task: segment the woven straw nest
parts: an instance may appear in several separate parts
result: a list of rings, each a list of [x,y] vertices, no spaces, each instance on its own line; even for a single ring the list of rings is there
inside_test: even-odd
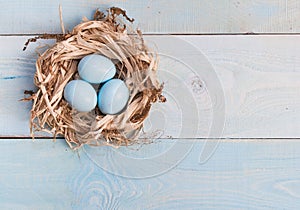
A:
[[[143,122],[149,113],[152,103],[165,100],[161,94],[162,90],[162,86],[159,82],[156,74],[158,61],[156,55],[148,50],[139,31],[128,33],[125,24],[121,24],[117,17],[121,14],[129,21],[134,21],[127,17],[125,11],[118,8],[110,8],[106,14],[96,11],[94,19],[90,21],[85,18],[82,23],[73,28],[72,32],[61,35],[54,35],[57,39],[56,43],[50,48],[40,55],[36,62],[36,72],[34,78],[34,82],[37,87],[37,91],[28,99],[33,101],[30,124],[32,137],[35,131],[45,131],[53,134],[54,138],[58,135],[63,135],[71,148],[75,149],[85,144],[98,146],[99,145],[109,145],[114,146],[129,145],[137,142],[138,134],[143,126]],[[126,110],[120,114],[116,115],[103,115],[97,107],[92,111],[88,113],[82,113],[72,109],[63,97],[64,86],[71,80],[78,78],[77,65],[80,59],[89,54],[101,54],[111,59],[114,63],[117,70],[116,78],[123,79],[130,91],[130,98]],[[38,38],[53,38],[53,35],[44,35],[28,41],[34,41]]]

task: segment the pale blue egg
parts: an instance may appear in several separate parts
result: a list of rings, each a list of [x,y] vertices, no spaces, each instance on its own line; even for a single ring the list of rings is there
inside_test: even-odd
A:
[[[114,77],[116,73],[116,69],[114,63],[108,58],[104,56],[96,54],[92,54],[86,56],[81,59],[78,65],[78,72],[81,78],[86,81],[90,83],[97,84],[99,84],[108,80]]]
[[[107,81],[101,88],[98,94],[98,106],[101,112],[105,114],[117,114],[124,110],[125,106],[126,106],[129,98],[129,90],[126,85],[122,80],[118,79],[114,79]]]
[[[64,91],[64,97],[65,99],[72,107],[81,112],[88,112],[94,109],[97,103],[97,94],[95,90],[92,85],[82,80],[72,80],[65,86]]]

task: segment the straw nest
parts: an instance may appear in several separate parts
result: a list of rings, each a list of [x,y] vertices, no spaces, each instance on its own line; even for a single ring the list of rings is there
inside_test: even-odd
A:
[[[130,32],[126,29],[126,25],[119,21],[118,15],[122,15],[128,21],[133,21],[133,19],[128,18],[125,11],[119,8],[112,7],[105,14],[97,10],[94,16],[94,20],[88,20],[85,18],[82,23],[74,27],[70,33],[53,35],[47,34],[34,38],[28,41],[36,41],[37,38],[53,38],[53,36],[57,39],[56,43],[42,54],[38,58],[36,62],[36,72],[34,78],[34,82],[37,87],[37,91],[33,93],[27,100],[32,100],[33,102],[31,113],[30,125],[32,138],[36,131],[44,131],[52,133],[54,138],[58,135],[63,135],[71,148],[75,149],[85,144],[97,146],[102,145],[120,146],[132,144],[138,142],[138,135],[143,125],[144,120],[148,116],[152,103],[159,101],[164,101],[165,99],[161,94],[162,90],[162,86],[159,82],[156,74],[158,61],[156,54],[150,51],[146,46],[140,31]],[[97,107],[92,111],[88,113],[82,113],[72,109],[63,97],[64,86],[71,80],[78,78],[77,65],[80,59],[87,55],[96,53],[104,55],[112,60],[116,66],[117,72],[115,77],[124,80],[130,91],[130,98],[126,110],[120,114],[116,115],[103,115]]]

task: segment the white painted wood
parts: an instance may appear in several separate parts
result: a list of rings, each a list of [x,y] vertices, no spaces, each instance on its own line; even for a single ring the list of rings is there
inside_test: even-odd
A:
[[[300,162],[300,140],[266,140],[262,141],[242,140],[224,140],[211,158],[204,164],[198,164],[199,152],[203,146],[204,141],[198,141],[186,158],[175,167],[166,173],[153,177],[137,179],[126,178],[114,175],[100,168],[91,161],[83,150],[78,153],[70,150],[63,140],[59,140],[55,143],[47,139],[32,141],[28,139],[4,140],[0,140],[0,184],[1,188],[0,201],[0,209],[200,209],[300,209],[300,203],[300,180],[299,168]],[[123,148],[120,152],[126,156],[137,157],[141,156],[145,159],[164,151],[150,149],[147,144],[138,151]],[[114,163],[113,158],[105,155],[112,149],[104,148],[99,148],[103,154],[97,158]],[[164,143],[156,143],[159,148],[174,144],[169,140],[164,140]],[[126,170],[136,170],[129,160]],[[180,139],[182,145],[187,144],[190,140]],[[160,164],[165,164],[167,160],[162,159]]]
[[[165,94],[169,101],[165,104],[158,104],[153,107],[152,113],[144,128],[151,135],[156,132],[158,137],[191,138],[207,137],[238,138],[292,138],[300,136],[300,94],[299,90],[300,86],[299,80],[300,76],[300,36],[292,36],[152,36],[145,37],[151,46],[155,45],[161,57],[160,66],[160,78],[165,84]],[[0,55],[0,136],[29,136],[28,118],[31,104],[17,101],[23,97],[23,91],[27,89],[33,89],[32,78],[35,70],[34,64],[36,57],[34,48],[43,42],[31,45],[27,51],[23,52],[22,47],[28,37],[0,37],[0,46],[5,46]],[[221,128],[225,128],[223,134],[218,135]],[[221,89],[216,88],[220,82]],[[225,119],[225,124],[221,123]]]
[[[105,9],[114,6],[121,7],[127,10],[128,14],[136,19],[136,25],[146,33],[157,33],[161,34],[170,33],[246,33],[252,32],[259,33],[299,33],[300,29],[300,2],[296,0],[267,0],[263,1],[255,0],[251,1],[247,0],[228,1],[212,0],[208,1],[202,0],[191,0],[187,1],[183,0],[170,1],[166,0],[158,1],[147,0],[143,1],[135,0],[93,0],[89,1],[79,0],[55,0],[51,1],[41,0],[37,0],[17,1],[18,0],[7,1],[1,0],[2,10],[0,14],[0,34],[21,34],[44,33],[61,33],[59,21],[58,6],[62,4],[65,27],[69,30],[81,21],[82,16],[92,17],[92,13],[96,8]]]

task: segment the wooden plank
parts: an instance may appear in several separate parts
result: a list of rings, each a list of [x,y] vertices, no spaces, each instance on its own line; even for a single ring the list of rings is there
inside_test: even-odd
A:
[[[148,0],[144,1],[134,0],[93,0],[89,1],[79,0],[55,0],[51,1],[41,0],[33,0],[21,1],[14,0],[10,1],[2,1],[1,5],[3,9],[0,15],[0,34],[25,34],[48,33],[61,33],[58,10],[59,4],[63,6],[63,14],[65,26],[69,30],[81,21],[83,15],[91,18],[94,10],[98,8],[103,10],[113,6],[121,7],[126,9],[129,15],[136,19],[136,25],[146,33],[157,33],[161,34],[170,33],[247,33],[251,32],[260,33],[299,33],[300,29],[300,25],[299,21],[300,15],[300,3],[296,0],[280,0],[250,1],[246,0],[230,1],[210,0],[212,1],[196,0],[157,1]]]
[[[171,136],[175,138],[202,138],[211,137],[234,138],[294,138],[300,136],[300,105],[300,84],[298,80],[300,72],[300,61],[297,57],[300,53],[300,36],[170,36],[146,36],[149,45],[155,45],[161,57],[160,66],[160,78],[165,84],[165,94],[169,101],[165,104],[158,104],[154,106],[152,112],[145,129],[150,134],[156,132],[159,138],[167,138]],[[23,90],[34,89],[32,81],[36,56],[34,49],[43,42],[31,45],[27,51],[23,52],[22,47],[28,37],[0,37],[0,46],[6,46],[0,55],[0,136],[29,136],[28,118],[31,104],[17,101],[24,97]]]
[[[199,151],[202,149],[204,141],[197,141],[189,154],[176,166],[167,172],[147,178],[122,177],[104,170],[89,159],[85,151],[81,149],[78,153],[69,150],[63,140],[59,140],[55,143],[45,139],[33,142],[29,139],[17,140],[0,140],[0,184],[1,188],[0,205],[2,209],[102,209],[243,209],[300,209],[300,203],[300,173],[300,140],[271,140],[265,141],[241,140],[223,140],[213,156],[204,164],[198,164]],[[171,140],[165,140],[142,147],[138,151],[124,148],[117,151],[127,157],[131,157],[132,162],[137,158],[147,161],[153,157],[166,151],[174,144]],[[115,163],[113,156],[107,155],[114,149],[102,147],[99,151],[97,159],[115,165],[116,169],[125,165]],[[119,168],[119,171],[135,171],[137,175],[141,172],[129,160],[125,168]],[[157,166],[169,163],[167,159],[161,159]],[[182,139],[179,141],[183,146],[191,141]],[[143,164],[143,168],[150,172],[148,164]]]
[[[270,36],[252,37],[238,36],[224,37],[225,36],[209,37],[209,44],[201,42],[201,38],[195,37],[184,37],[184,39],[200,49],[212,63],[223,85],[226,104],[226,120],[224,130],[224,136],[229,137],[288,137],[292,138],[300,135],[297,131],[300,127],[294,124],[300,116],[298,112],[299,108],[299,81],[300,71],[299,67],[300,63],[299,57],[300,49],[299,36]]]

